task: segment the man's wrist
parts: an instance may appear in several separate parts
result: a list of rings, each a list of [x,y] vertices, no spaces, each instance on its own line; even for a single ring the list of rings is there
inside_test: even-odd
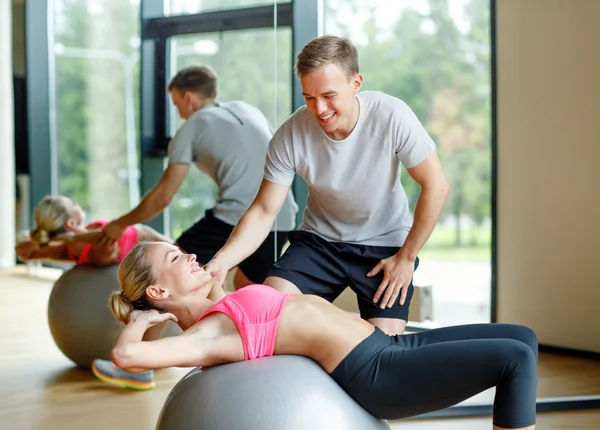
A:
[[[410,262],[415,263],[417,256],[417,252],[411,252],[406,248],[403,246],[398,252],[396,255],[399,260],[405,260]]]
[[[126,216],[124,216],[119,218],[118,218],[115,220],[114,221],[120,228],[124,230],[132,224],[127,220]]]
[[[220,253],[216,253],[212,260],[214,264],[215,263],[219,266],[223,267],[228,270],[232,267],[231,266],[229,259],[228,259],[226,254]]]

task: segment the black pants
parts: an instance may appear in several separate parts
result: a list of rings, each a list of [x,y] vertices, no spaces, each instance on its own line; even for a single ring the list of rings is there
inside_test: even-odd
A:
[[[537,384],[537,337],[532,330],[524,326],[504,324],[478,324],[443,328],[409,335],[389,336],[378,329],[354,349],[338,366],[331,375],[362,407],[376,417],[386,419],[400,419],[442,409],[454,405],[487,389],[497,387],[494,403],[494,425],[505,428],[520,428],[535,424],[535,415]]]

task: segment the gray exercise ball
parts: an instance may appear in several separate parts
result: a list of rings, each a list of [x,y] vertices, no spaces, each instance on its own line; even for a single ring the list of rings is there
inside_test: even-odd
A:
[[[176,384],[165,401],[155,430],[354,430],[372,430],[389,429],[388,422],[374,418],[360,406],[314,361],[300,356],[284,355],[222,365],[192,371]]]
[[[108,302],[111,293],[120,289],[117,276],[118,264],[104,267],[77,266],[63,273],[61,277],[55,283],[49,299],[48,308],[48,319],[50,331],[55,342],[64,355],[80,367],[90,369],[94,359],[110,359],[110,353],[123,326],[111,312]],[[163,336],[178,334],[182,330],[175,324],[170,322]]]

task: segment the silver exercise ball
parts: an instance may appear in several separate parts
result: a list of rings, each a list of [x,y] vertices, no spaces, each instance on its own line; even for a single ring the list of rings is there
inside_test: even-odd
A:
[[[94,359],[110,359],[110,353],[123,326],[112,313],[109,307],[108,301],[111,293],[120,289],[117,276],[119,265],[112,265],[104,267],[77,266],[63,273],[61,277],[55,283],[49,299],[48,308],[48,317],[49,327],[54,341],[63,354],[80,367],[90,369]],[[170,322],[163,336],[177,334],[181,332],[180,328],[175,324]]]
[[[286,355],[216,366],[204,369],[198,368],[190,372],[174,387],[165,401],[158,419],[156,430],[362,430],[376,430],[389,429],[388,422],[374,418],[360,406],[315,362],[305,357]]]

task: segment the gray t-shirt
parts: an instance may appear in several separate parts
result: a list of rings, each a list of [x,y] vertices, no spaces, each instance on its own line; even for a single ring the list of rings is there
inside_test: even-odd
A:
[[[304,106],[298,109],[276,132],[269,145],[264,175],[265,179],[281,185],[290,185],[296,172],[308,183],[309,193],[300,229],[314,233],[330,241],[340,241],[365,245],[388,246],[402,246],[413,223],[406,194],[401,183],[401,164],[410,169],[420,164],[435,150],[435,145],[414,113],[403,101],[380,92],[366,91],[357,93],[360,109],[358,121],[352,133],[343,141],[335,141],[327,136],[311,113]]]
[[[260,110],[242,101],[217,102],[206,106],[196,112],[183,124],[169,144],[169,163],[194,163],[198,169],[210,177],[218,186],[218,195],[214,210],[215,217],[230,225],[236,225],[256,196],[262,179],[265,158],[269,141],[272,136],[271,126]],[[295,226],[295,215],[298,209],[290,191],[272,230],[291,231]]]

